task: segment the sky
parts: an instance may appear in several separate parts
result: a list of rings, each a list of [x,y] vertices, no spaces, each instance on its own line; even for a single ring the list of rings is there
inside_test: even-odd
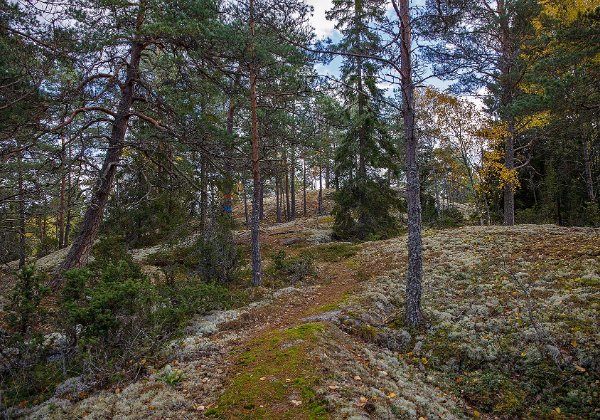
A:
[[[334,42],[340,39],[340,34],[335,28],[335,22],[327,20],[325,12],[333,7],[332,0],[305,0],[307,4],[311,5],[314,9],[310,22],[313,27],[318,38],[331,38]],[[319,74],[330,75],[335,77],[339,76],[339,68],[342,61],[342,57],[336,57],[332,62],[327,65],[317,64],[316,69]],[[444,81],[437,79],[429,79],[426,83],[440,90],[445,90],[452,82],[448,81]],[[414,0],[410,2],[412,7],[417,6],[423,6],[426,0]],[[472,101],[481,107],[483,106],[480,99],[469,96],[464,96],[468,99]],[[379,87],[385,90],[389,87],[380,83]],[[391,9],[391,1],[388,9]],[[388,94],[392,93],[388,88]]]

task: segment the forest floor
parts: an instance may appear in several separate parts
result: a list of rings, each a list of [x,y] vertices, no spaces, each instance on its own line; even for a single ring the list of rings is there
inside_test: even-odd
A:
[[[539,225],[472,227],[424,231],[424,282],[423,305],[428,327],[410,331],[402,322],[406,236],[358,244],[326,242],[330,234],[331,217],[311,218],[280,224],[267,223],[261,235],[266,256],[283,249],[288,257],[311,256],[316,269],[312,279],[291,285],[261,288],[261,299],[239,309],[212,313],[194,320],[184,335],[164,349],[167,366],[148,367],[148,374],[123,387],[59,395],[19,414],[31,418],[141,419],[146,418],[305,419],[328,418],[509,418],[529,416],[535,418],[592,418],[600,416],[598,389],[600,384],[600,336],[598,314],[600,302],[600,230]],[[248,231],[237,232],[239,243],[247,243]]]

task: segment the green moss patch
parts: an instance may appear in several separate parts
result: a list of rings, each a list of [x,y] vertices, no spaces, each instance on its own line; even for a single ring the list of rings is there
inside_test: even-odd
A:
[[[271,331],[249,343],[247,351],[240,355],[237,361],[239,370],[215,406],[208,410],[207,414],[217,418],[238,419],[322,419],[328,417],[325,404],[316,394],[315,389],[322,375],[314,365],[311,354],[317,347],[319,335],[325,330],[322,323],[308,323],[281,331]]]
[[[350,258],[356,255],[359,249],[359,246],[348,243],[336,243],[335,242],[317,246],[311,249],[310,253],[311,253],[315,260],[327,262],[339,262]]]

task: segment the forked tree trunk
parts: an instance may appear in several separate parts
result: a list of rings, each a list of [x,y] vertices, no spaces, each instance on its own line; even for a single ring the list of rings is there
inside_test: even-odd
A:
[[[127,130],[134,94],[134,89],[137,77],[143,48],[143,44],[137,40],[132,43],[130,51],[130,61],[127,67],[126,79],[123,86],[122,93],[112,125],[112,129],[107,151],[97,180],[92,193],[91,201],[85,215],[79,232],[65,259],[59,268],[60,272],[73,268],[82,266],[86,263],[99,230],[103,216],[112,188],[117,169],[123,150],[124,141]],[[53,286],[58,287],[62,281],[61,276],[57,276]],[[140,25],[143,18],[143,11],[141,10],[137,21]]]
[[[250,87],[251,127],[252,168],[253,182],[253,198],[251,232],[252,252],[252,286],[258,286],[262,284],[261,256],[260,245],[260,214],[262,211],[262,191],[259,156],[259,139],[257,115],[257,95],[256,91],[257,77],[255,63],[251,63],[249,71]],[[250,14],[249,23],[251,36],[254,37],[255,28],[254,15],[254,0],[250,0],[249,4]]]
[[[420,184],[417,160],[418,143],[415,133],[414,85],[412,79],[411,48],[411,32],[409,6],[409,0],[399,0],[399,8],[395,8],[398,13],[401,25],[401,79],[402,87],[404,132],[406,144],[407,196],[408,218],[408,267],[406,283],[406,309],[405,318],[406,324],[415,328],[423,323],[423,317],[421,309],[422,279],[423,272],[422,261],[421,214],[420,191]]]

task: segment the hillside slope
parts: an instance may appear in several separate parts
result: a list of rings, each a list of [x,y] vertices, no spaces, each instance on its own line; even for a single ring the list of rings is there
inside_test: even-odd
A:
[[[313,255],[317,269],[316,281],[275,290],[264,290],[264,299],[237,310],[219,312],[197,320],[188,328],[187,337],[172,343],[166,350],[170,365],[150,369],[148,375],[123,388],[93,392],[66,392],[37,407],[17,413],[31,418],[233,418],[433,418],[551,416],[591,418],[600,414],[597,406],[600,363],[598,320],[600,297],[600,234],[599,230],[527,225],[512,227],[474,227],[424,232],[425,271],[423,304],[429,325],[424,331],[409,331],[402,326],[403,271],[406,258],[405,237],[356,245],[342,243],[318,244],[326,219],[317,226],[312,219],[265,228],[265,247],[271,251],[284,250],[290,255]],[[179,380],[167,381],[175,373]]]

